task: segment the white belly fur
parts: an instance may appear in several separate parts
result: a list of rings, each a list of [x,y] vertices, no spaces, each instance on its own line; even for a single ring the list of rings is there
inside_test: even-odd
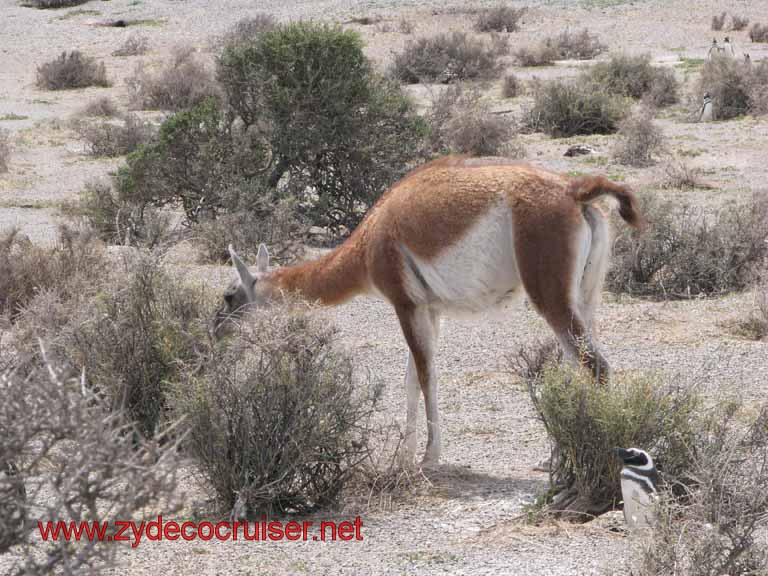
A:
[[[627,525],[630,530],[644,529],[648,526],[651,520],[653,512],[652,507],[653,501],[649,495],[637,486],[636,482],[622,478],[621,483],[622,496],[624,501],[624,514]]]
[[[445,249],[436,259],[429,261],[418,258],[403,245],[402,249],[406,257],[406,288],[410,296],[416,304],[427,304],[449,315],[459,315],[474,314],[500,305],[510,298],[522,293],[522,287],[514,250],[512,215],[508,206],[501,204],[490,211],[473,226],[458,243]],[[412,270],[413,265],[417,268],[418,274]]]

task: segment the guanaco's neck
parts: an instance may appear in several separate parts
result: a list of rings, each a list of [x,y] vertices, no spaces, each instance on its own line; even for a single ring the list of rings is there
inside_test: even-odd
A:
[[[336,305],[367,291],[369,287],[369,283],[363,248],[359,235],[355,234],[340,246],[319,259],[279,269],[268,276],[268,280],[278,290],[291,294],[296,294],[310,301],[316,301],[324,305]]]

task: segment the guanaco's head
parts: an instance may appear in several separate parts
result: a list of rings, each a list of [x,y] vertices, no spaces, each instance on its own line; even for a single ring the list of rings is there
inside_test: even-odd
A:
[[[268,271],[269,263],[269,254],[265,244],[260,245],[257,256],[256,271],[252,273],[230,244],[228,248],[236,275],[224,293],[223,302],[216,313],[213,322],[213,334],[218,338],[225,334],[233,321],[237,320],[249,307],[265,305],[269,299],[270,291],[263,280]]]

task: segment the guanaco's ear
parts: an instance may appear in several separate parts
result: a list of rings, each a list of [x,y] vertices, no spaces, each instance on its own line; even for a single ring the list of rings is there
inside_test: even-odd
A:
[[[257,257],[257,273],[265,273],[268,271],[269,261],[269,254],[266,245],[262,243],[259,247]]]
[[[254,283],[255,280],[245,264],[237,254],[231,244],[228,247],[231,258],[242,284],[250,286]]]

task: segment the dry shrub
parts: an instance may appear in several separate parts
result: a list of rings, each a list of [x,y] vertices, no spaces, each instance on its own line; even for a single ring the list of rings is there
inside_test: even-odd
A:
[[[86,183],[77,200],[63,205],[63,211],[68,217],[81,222],[100,239],[107,243],[129,246],[140,246],[152,249],[167,242],[171,234],[169,217],[155,208],[125,200],[108,182],[96,180]]]
[[[158,74],[150,74],[141,66],[137,67],[133,75],[126,80],[131,95],[132,106],[143,109],[179,110],[192,107],[210,98],[219,99],[220,90],[214,81],[213,76],[195,56],[193,48],[176,48],[173,52],[172,58]]]
[[[0,130],[0,173],[7,172],[9,167],[9,161],[11,153],[11,149],[8,134],[4,130]]]
[[[200,362],[199,369],[185,371],[186,377],[176,389],[174,405],[189,425],[188,448],[213,488],[220,504],[237,518],[244,514],[306,512],[335,501],[348,478],[368,456],[367,430],[377,396],[355,388],[351,361],[334,346],[334,329],[297,304],[262,310],[244,318],[225,346],[212,348]]]
[[[202,289],[189,286],[167,272],[153,256],[141,255],[133,261],[123,262],[119,284],[109,287],[86,308],[77,311],[74,321],[80,318],[79,329],[65,329],[58,338],[57,347],[65,358],[75,367],[86,371],[91,385],[105,395],[113,412],[120,412],[135,423],[138,431],[149,439],[164,423],[168,408],[167,389],[173,381],[180,378],[181,363],[192,360],[208,339],[208,319],[212,313],[211,301]]]
[[[727,16],[727,12],[723,11],[720,15],[713,15],[711,22],[711,29],[714,31],[720,31],[723,29]]]
[[[56,59],[38,67],[36,85],[40,88],[51,90],[71,89],[95,86],[108,87],[109,83],[106,76],[106,70],[103,63],[99,63],[93,58],[85,55],[75,49],[69,52],[65,51]]]
[[[681,388],[659,378],[640,374],[615,374],[608,385],[597,386],[590,374],[583,370],[549,364],[542,369],[537,365],[551,353],[533,351],[527,352],[528,359],[521,363],[533,377],[526,377],[526,383],[535,409],[547,432],[552,447],[553,465],[551,472],[552,487],[558,487],[557,494],[547,509],[571,520],[582,522],[615,506],[621,499],[619,480],[620,467],[613,453],[615,446],[640,446],[652,452],[658,468],[666,476],[681,477],[690,469],[692,456],[683,448],[691,443],[694,433],[692,421],[701,402],[694,388]]]
[[[665,68],[652,66],[650,54],[636,56],[626,55],[613,56],[608,62],[599,62],[584,74],[585,81],[593,82],[601,89],[609,93],[638,99],[642,98],[650,104],[657,106],[664,106],[676,103],[678,99],[678,84],[673,71]]]
[[[427,115],[429,149],[439,153],[465,153],[482,156],[495,155],[518,155],[522,153],[509,143],[514,135],[514,127],[511,121],[504,116],[491,113],[479,90],[458,85],[448,88],[440,93],[438,97],[433,100],[431,108]]]
[[[741,321],[737,326],[737,331],[744,335],[756,340],[763,340],[768,338],[768,279],[763,275],[763,280],[756,285],[755,298],[755,309],[746,320]]]
[[[227,45],[246,44],[252,42],[265,32],[273,29],[278,24],[272,15],[258,13],[242,19],[235,23],[232,27],[218,42],[219,49],[223,49]]]
[[[142,55],[148,52],[149,48],[149,42],[146,36],[140,34],[136,34],[128,37],[120,48],[117,49],[112,52],[112,56],[124,57]]]
[[[174,443],[149,442],[136,437],[131,426],[118,414],[111,413],[104,401],[80,378],[70,378],[51,358],[43,366],[24,377],[17,373],[7,371],[0,374],[0,508],[0,551],[6,576],[99,574],[112,571],[117,547],[106,541],[82,539],[77,544],[64,540],[43,542],[33,536],[40,521],[93,522],[135,520],[140,523],[147,510],[174,513],[182,499],[177,486],[179,464]]]
[[[502,93],[503,97],[508,98],[514,98],[522,93],[522,88],[521,83],[517,77],[513,74],[509,74],[505,76],[502,85]]]
[[[214,262],[229,262],[228,245],[236,246],[239,254],[247,260],[255,261],[260,243],[269,246],[270,254],[279,262],[287,262],[298,259],[303,253],[303,241],[307,235],[309,227],[300,216],[296,199],[289,196],[281,197],[270,195],[256,197],[249,208],[219,215],[213,219],[201,221],[195,231],[195,236],[204,248],[207,260]]]
[[[702,210],[670,202],[660,202],[645,194],[641,198],[641,211],[652,225],[641,235],[626,233],[619,235],[614,244],[614,255],[606,286],[612,291],[666,298],[687,298],[702,294],[720,294],[749,288],[755,280],[768,255],[768,200],[755,196],[751,201],[741,204],[730,204],[714,214],[705,214]]]
[[[519,30],[519,22],[527,10],[527,7],[515,8],[501,4],[494,7],[484,9],[479,11],[475,23],[475,29],[481,32],[514,32]]]
[[[702,70],[698,87],[699,103],[705,91],[711,95],[713,102],[714,114],[717,119],[725,120],[749,113],[751,66],[747,65],[739,60],[725,56],[715,56],[706,62]]]
[[[662,177],[659,186],[663,189],[688,190],[699,189],[708,189],[712,187],[702,179],[702,171],[699,167],[694,167],[683,159],[675,157],[671,157],[662,165]]]
[[[113,264],[108,274],[96,270],[72,271],[71,282],[84,288],[81,293],[69,294],[56,285],[36,294],[17,319],[17,332],[14,343],[17,353],[23,356],[34,353],[34,338],[38,335],[46,341],[55,355],[78,372],[89,374],[89,384],[102,396],[112,412],[122,414],[135,423],[137,431],[149,438],[167,422],[167,388],[178,375],[182,362],[193,358],[208,339],[208,319],[212,311],[208,297],[201,289],[188,286],[164,270],[153,256],[135,253],[133,257]],[[26,362],[33,367],[40,359],[33,355]]]
[[[750,27],[749,34],[750,40],[753,42],[768,42],[768,25],[762,25],[756,22]]]
[[[731,15],[732,23],[731,28],[735,31],[740,31],[746,29],[749,23],[749,17],[743,17],[736,15]]]
[[[632,115],[621,121],[613,151],[614,158],[621,164],[638,167],[648,166],[653,164],[657,155],[664,149],[665,145],[662,131],[654,121],[652,116],[647,110]]]
[[[615,132],[620,121],[626,114],[626,105],[620,97],[609,94],[590,83],[555,80],[538,84],[534,91],[534,104],[527,114],[526,123],[529,129],[541,131],[556,137],[567,137],[576,135],[607,134]]]
[[[764,406],[755,417],[746,415],[745,409],[736,402],[731,402],[716,410],[701,428],[695,444],[686,448],[694,457],[689,477],[695,479],[682,496],[665,489],[656,508],[656,516],[636,559],[629,562],[631,576],[654,576],[660,574],[673,574],[681,576],[742,576],[768,573],[768,551],[764,537],[765,516],[768,510],[768,414]],[[680,483],[673,487],[680,491]]]
[[[431,37],[423,37],[408,43],[402,52],[395,55],[389,73],[400,82],[412,84],[422,82],[448,82],[459,80],[495,78],[499,74],[500,66],[498,60],[499,54],[491,47],[486,46],[481,40],[472,37],[463,32],[455,31],[448,34],[441,34]]]
[[[114,101],[110,97],[102,96],[88,103],[81,111],[79,115],[89,117],[98,117],[111,118],[120,117],[121,113]]]
[[[91,0],[25,0],[24,6],[37,8],[40,9],[51,9],[71,7],[86,3]]]
[[[514,53],[514,61],[517,66],[526,67],[536,67],[553,65],[557,57],[556,51],[553,47],[543,44],[532,48],[524,46],[517,49]]]
[[[14,322],[24,312],[35,297],[50,287],[54,287],[63,300],[70,299],[83,292],[86,277],[97,277],[106,269],[102,251],[89,235],[81,235],[68,228],[62,227],[57,245],[52,248],[41,247],[33,245],[29,238],[21,234],[14,228],[0,234],[0,316]]]
[[[415,28],[413,23],[404,16],[398,21],[398,30],[403,34],[409,35],[413,33]]]
[[[600,41],[597,35],[591,34],[587,29],[583,29],[581,32],[575,33],[566,30],[562,32],[555,38],[548,38],[544,43],[551,46],[555,49],[557,55],[556,59],[565,59],[590,60],[607,50],[607,46]]]
[[[125,155],[135,150],[141,145],[148,142],[153,132],[152,124],[144,121],[132,114],[125,117],[125,120],[121,123],[104,122],[97,124],[85,122],[81,122],[76,125],[77,136],[85,142],[89,154],[99,157],[113,157]]]

